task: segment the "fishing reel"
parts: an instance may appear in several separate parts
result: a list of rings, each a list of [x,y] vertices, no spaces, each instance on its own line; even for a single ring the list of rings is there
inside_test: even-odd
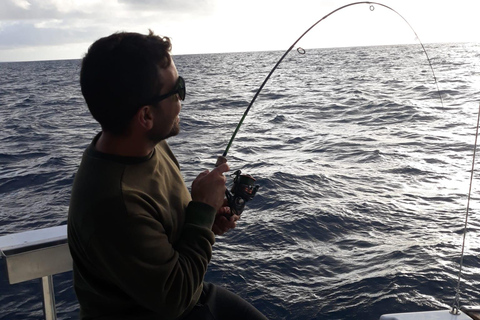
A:
[[[233,185],[230,191],[227,188],[226,192],[226,196],[229,206],[231,210],[231,214],[241,215],[245,207],[247,201],[252,200],[256,193],[260,185],[255,185],[255,180],[251,175],[245,174],[241,174],[241,170],[237,170],[231,175],[234,177],[233,181]]]

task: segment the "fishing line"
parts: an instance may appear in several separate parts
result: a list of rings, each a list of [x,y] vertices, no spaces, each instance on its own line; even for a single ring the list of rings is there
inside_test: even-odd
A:
[[[443,108],[443,102],[438,85],[434,70],[427,52],[423,44],[415,31],[408,21],[400,14],[395,10],[390,7],[380,3],[374,2],[354,2],[356,3],[351,3],[338,8],[326,15],[315,23],[302,34],[289,48],[278,61],[270,72],[265,79],[257,91],[250,103],[246,109],[233,134],[226,148],[221,157],[217,160],[217,164],[223,162],[225,162],[225,158],[239,130],[245,119],[253,104],[256,100],[258,96],[274,72],[287,55],[304,36],[312,29],[321,22],[333,14],[345,8],[356,5],[362,4],[366,4],[370,5],[369,10],[374,12],[376,5],[386,8],[392,11],[402,18],[407,24],[413,32],[421,45],[429,63],[434,79],[442,106]],[[302,47],[297,48],[297,52],[304,55],[306,51]]]
[[[287,55],[304,36],[317,25],[328,17],[341,10],[351,6],[363,4],[369,5],[370,12],[375,10],[375,5],[383,7],[395,13],[403,19],[413,32],[421,46],[429,64],[434,80],[442,107],[444,107],[443,101],[436,76],[429,56],[417,33],[406,19],[399,13],[390,7],[380,3],[374,2],[363,1],[361,2],[356,2],[345,5],[334,10],[323,17],[315,23],[302,34],[286,51],[276,63],[259,88],[250,103],[246,109],[233,134],[223,154],[217,161],[217,165],[226,161],[226,156],[238,132],[253,104],[274,72]],[[480,125],[480,104],[479,106],[476,132],[469,191],[468,196],[462,247],[459,272],[455,298],[450,312],[453,314],[459,314],[459,302],[460,284],[462,271],[466,234],[467,230],[471,193],[473,179],[478,133]],[[249,194],[252,198],[258,188],[253,184],[255,180],[251,176],[245,175],[241,176],[238,170],[236,178],[241,177],[244,179],[250,179],[241,189],[250,190]],[[298,46],[297,51],[300,54],[306,54],[306,50]],[[240,204],[243,211],[244,202]],[[244,200],[247,201],[246,197]]]
[[[459,271],[455,296],[450,313],[455,315],[459,314],[460,306],[460,287],[462,272],[463,263],[467,229],[469,213],[471,195],[473,180],[474,173],[476,152],[477,146],[478,133],[480,124],[480,102],[479,107],[478,113],[476,130],[474,146],[472,163],[470,179],[469,190],[467,200],[467,206],[466,211],[464,228],[463,235],[463,239],[461,252],[460,263]]]

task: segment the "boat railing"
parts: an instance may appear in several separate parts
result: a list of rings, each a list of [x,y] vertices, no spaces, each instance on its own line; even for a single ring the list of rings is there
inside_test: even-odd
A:
[[[65,272],[72,270],[72,261],[67,242],[67,225],[60,226],[28,231],[14,234],[7,235],[0,237],[0,257],[5,259],[7,277],[10,284],[14,284],[34,279],[41,279],[43,295],[43,302],[44,316],[46,320],[55,320],[57,317],[56,312],[53,279],[53,275]]]
[[[6,260],[6,270],[9,283],[14,284],[35,279],[41,278],[43,295],[44,316],[46,320],[57,320],[53,282],[53,275],[65,272],[72,270],[73,265],[67,242],[67,225],[54,227],[29,231],[3,236],[0,237],[0,257]],[[480,308],[476,307],[465,307],[457,314],[453,314],[447,310],[424,312],[418,312],[382,315],[380,320],[416,320],[420,319],[429,320],[480,320]]]

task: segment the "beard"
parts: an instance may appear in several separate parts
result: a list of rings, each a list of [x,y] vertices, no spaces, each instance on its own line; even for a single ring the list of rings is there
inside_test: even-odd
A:
[[[163,140],[170,138],[170,137],[178,135],[180,131],[180,125],[179,118],[177,117],[172,126],[170,130],[166,133],[164,128],[159,128],[155,126],[151,129],[148,135],[149,140],[156,144]]]
[[[178,135],[180,131],[180,125],[179,118],[177,118],[177,119],[174,123],[170,131],[165,138],[166,139],[170,137]]]

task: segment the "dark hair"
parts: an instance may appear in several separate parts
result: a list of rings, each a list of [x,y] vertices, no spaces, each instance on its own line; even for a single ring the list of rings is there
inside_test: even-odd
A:
[[[150,30],[148,35],[124,32],[116,33],[98,40],[91,45],[82,61],[80,80],[81,90],[92,116],[99,122],[103,130],[116,134],[125,133],[133,117],[142,106],[161,90],[163,84],[159,78],[159,69],[166,68],[171,64],[170,52],[171,48],[170,38],[157,36]]]

